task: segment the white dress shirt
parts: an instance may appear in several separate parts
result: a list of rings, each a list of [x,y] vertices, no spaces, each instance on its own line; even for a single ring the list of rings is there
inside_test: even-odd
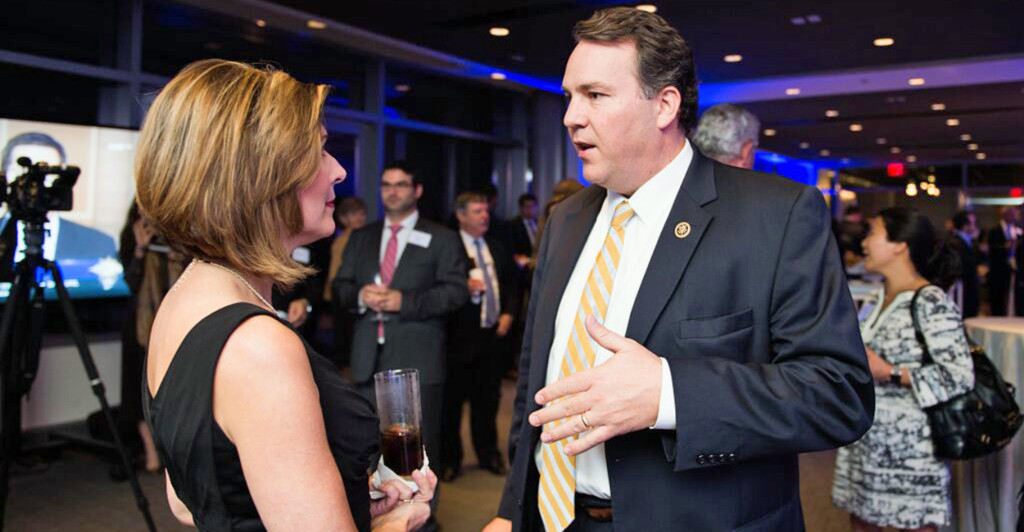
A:
[[[635,214],[626,224],[624,244],[603,326],[620,335],[625,334],[636,297],[661,233],[664,229],[669,213],[693,158],[693,151],[688,141],[675,159],[638,189],[628,200]],[[554,339],[550,351],[546,379],[547,386],[558,380],[578,306],[588,277],[607,236],[616,206],[628,198],[609,191],[591,230],[564,292],[556,315]],[[576,457],[576,491],[604,499],[611,498],[604,444],[600,444]],[[676,425],[674,393],[668,362],[662,357],[661,395],[657,419],[653,429],[675,430]],[[598,346],[594,366],[605,363],[611,356],[610,352]],[[539,444],[535,457],[538,468],[541,468],[542,450]]]
[[[486,265],[476,264],[476,267],[481,268],[486,267],[488,274],[491,278],[494,291],[494,299],[497,307],[493,315],[497,317],[501,315],[500,298],[500,288],[493,258],[485,239],[480,237],[483,259]],[[468,256],[473,258],[475,263],[477,259],[477,251],[475,243],[475,238],[460,228],[459,232]],[[486,313],[488,301],[488,297],[481,297],[481,326],[483,326]]]

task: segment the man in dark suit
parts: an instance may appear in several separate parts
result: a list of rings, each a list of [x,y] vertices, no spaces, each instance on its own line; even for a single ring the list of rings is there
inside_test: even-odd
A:
[[[567,63],[563,84],[569,103],[563,119],[583,164],[583,176],[594,185],[555,208],[539,249],[510,439],[511,467],[498,515],[484,530],[803,531],[797,453],[833,448],[856,440],[870,427],[874,408],[873,383],[824,201],[818,190],[780,178],[714,163],[693,149],[683,134],[695,120],[697,101],[692,56],[683,39],[661,17],[630,8],[610,8],[575,26],[577,45]]]
[[[442,401],[445,376],[446,318],[468,301],[466,256],[457,234],[439,224],[420,217],[416,205],[424,190],[414,171],[407,163],[397,162],[386,166],[381,178],[381,199],[386,215],[384,220],[369,224],[353,233],[343,255],[342,265],[333,283],[335,301],[356,314],[351,351],[351,379],[361,393],[375,403],[373,373],[385,370],[409,368],[418,369],[421,381],[422,435],[431,463],[440,464]]]
[[[1021,229],[1016,225],[1017,219],[1017,212],[1015,208],[1009,207],[1002,207],[999,211],[1000,224],[987,231],[986,238],[988,249],[988,270],[987,277],[990,311],[992,316],[1006,316],[1008,312],[1008,304],[1012,278],[1017,259],[1015,249],[1021,237]]]
[[[507,222],[508,242],[511,251],[515,257],[517,263],[524,266],[533,253],[537,229],[537,197],[531,193],[524,193],[518,199],[519,214]]]
[[[496,419],[500,398],[500,381],[504,366],[500,341],[510,333],[521,295],[516,278],[516,269],[511,256],[499,240],[487,234],[490,220],[486,196],[475,193],[463,193],[456,200],[456,216],[460,225],[460,235],[470,269],[467,273],[471,299],[450,321],[448,373],[445,389],[445,417],[442,429],[444,462],[441,469],[443,480],[452,480],[459,475],[463,456],[460,435],[462,405],[468,398],[471,408],[471,431],[474,448],[481,468],[498,475],[504,474],[506,469],[498,448]]]
[[[963,318],[967,318],[977,316],[979,309],[979,278],[978,274],[979,254],[977,235],[976,215],[972,212],[958,211],[952,219],[954,230],[948,244],[954,249],[960,258],[961,271],[956,285],[958,293],[957,301],[960,306]]]

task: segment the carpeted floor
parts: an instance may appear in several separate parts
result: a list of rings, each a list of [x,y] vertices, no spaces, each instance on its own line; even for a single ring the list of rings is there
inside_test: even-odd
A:
[[[146,531],[145,526],[127,482],[114,482],[109,479],[106,464],[90,454],[76,451],[65,451],[59,460],[36,472],[18,471],[12,479],[4,530],[16,532],[111,532]],[[468,436],[468,414],[464,418],[463,436],[467,455],[463,475],[453,483],[442,484],[441,501],[437,516],[445,532],[476,532],[495,514],[504,479],[477,468]],[[834,508],[829,499],[834,452],[824,452],[801,456],[801,490],[807,528],[809,532],[848,532],[850,528],[846,514]],[[142,474],[140,480],[159,531],[165,532],[191,530],[177,523],[167,508],[162,477]],[[499,426],[503,449],[510,421],[513,384],[505,380]]]

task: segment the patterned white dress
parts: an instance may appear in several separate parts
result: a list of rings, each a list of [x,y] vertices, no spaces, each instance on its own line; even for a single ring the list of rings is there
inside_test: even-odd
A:
[[[887,308],[880,309],[885,294],[880,295],[875,308],[861,326],[863,341],[888,362],[910,370],[911,387],[875,382],[876,406],[873,426],[859,441],[838,450],[832,494],[834,504],[867,522],[882,526],[909,529],[932,525],[947,525],[951,520],[950,470],[948,464],[937,460],[934,456],[927,417],[923,409],[969,391],[974,385],[973,369],[958,308],[939,287],[928,286],[919,295],[916,311],[934,364],[921,365],[923,353],[915,337],[910,310],[913,291],[899,293]]]

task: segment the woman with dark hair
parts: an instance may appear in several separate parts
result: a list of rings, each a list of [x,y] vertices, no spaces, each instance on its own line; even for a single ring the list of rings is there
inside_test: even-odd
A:
[[[945,401],[973,389],[974,373],[958,308],[944,293],[958,272],[957,257],[951,249],[939,244],[930,220],[910,207],[887,208],[870,221],[870,231],[863,242],[866,270],[884,276],[884,289],[861,329],[871,371],[875,381],[876,408],[873,427],[857,442],[838,451],[832,495],[835,504],[851,513],[853,531],[879,531],[886,526],[908,531],[932,531],[951,522],[950,468],[934,456],[928,419],[923,409]],[[911,311],[917,315],[925,341],[934,363],[922,365],[923,350],[916,338]]]

